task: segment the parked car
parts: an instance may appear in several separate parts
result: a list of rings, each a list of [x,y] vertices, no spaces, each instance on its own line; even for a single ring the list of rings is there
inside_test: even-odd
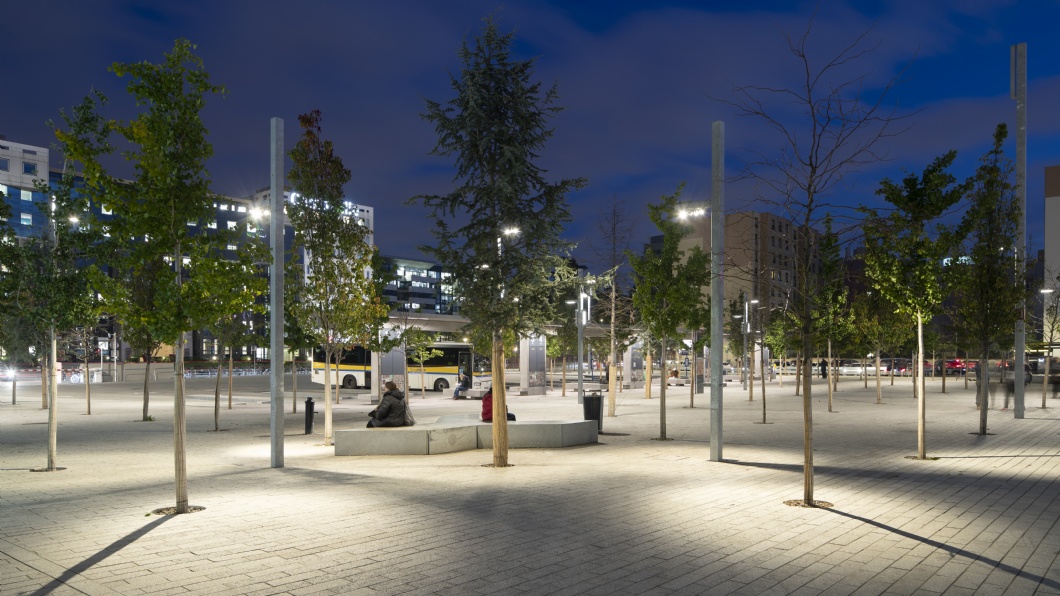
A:
[[[957,376],[965,374],[966,370],[966,362],[960,359],[954,359],[950,360],[940,361],[935,363],[935,373],[938,377],[944,374],[948,376]]]

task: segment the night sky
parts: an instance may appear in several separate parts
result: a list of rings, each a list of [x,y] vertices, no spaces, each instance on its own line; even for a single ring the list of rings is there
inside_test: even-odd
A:
[[[45,123],[95,88],[111,98],[106,115],[123,120],[134,115],[124,82],[106,70],[113,61],[160,61],[178,36],[195,42],[213,82],[227,87],[227,97],[211,99],[204,114],[216,155],[208,162],[215,192],[242,198],[269,183],[269,117],[284,118],[289,150],[298,134],[297,114],[321,109],[324,133],[352,173],[346,196],[376,209],[376,241],[385,255],[418,257],[417,245],[432,242],[425,210],[404,203],[420,193],[444,194],[453,188],[452,160],[429,155],[437,136],[422,117],[425,98],[444,102],[453,96],[448,77],[459,70],[457,49],[481,30],[481,18],[493,13],[503,31],[516,31],[516,58],[537,58],[537,81],[557,84],[563,111],[552,121],[556,131],[540,160],[552,179],[586,176],[589,187],[568,196],[575,219],[567,228],[567,239],[582,243],[577,255],[588,260],[585,239],[597,236],[598,215],[616,199],[636,225],[633,243],[638,248],[653,231],[643,207],[686,181],[685,199],[702,201],[710,195],[710,122],[726,121],[728,175],[734,177],[752,156],[775,154],[783,141],[756,121],[734,117],[730,107],[714,98],[731,99],[735,85],[796,86],[802,73],[785,44],[784,33],[802,34],[817,7],[812,35],[814,55],[827,57],[865,31],[876,50],[851,66],[871,90],[902,74],[889,103],[910,116],[907,131],[881,147],[890,159],[850,174],[827,200],[836,206],[881,205],[873,193],[881,179],[920,170],[934,157],[952,148],[959,152],[955,175],[968,176],[990,144],[995,124],[1006,121],[1014,131],[1015,103],[1009,96],[1009,47],[1022,41],[1028,43],[1028,235],[1033,250],[1043,245],[1043,167],[1060,163],[1060,1],[992,1],[988,0],[836,2],[514,1],[265,1],[97,2],[45,1],[0,3],[4,29],[0,132],[13,142],[50,146],[55,140]],[[726,188],[727,208],[763,209],[751,185],[733,181]],[[1005,150],[1015,158],[1014,132]],[[115,173],[129,175],[125,164],[116,163]]]

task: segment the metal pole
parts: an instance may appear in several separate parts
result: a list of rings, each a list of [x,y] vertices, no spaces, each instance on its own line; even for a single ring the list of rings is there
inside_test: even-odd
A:
[[[748,303],[745,299],[744,305],[745,307],[743,330],[744,328],[743,339],[744,347],[743,362],[741,363],[742,371],[743,389],[747,391],[747,378],[749,374],[748,357],[748,334],[750,330],[749,312]]]
[[[1019,287],[1025,287],[1026,240],[1026,130],[1027,126],[1026,113],[1027,88],[1026,57],[1027,43],[1019,43],[1011,47],[1012,68],[1011,79],[1011,91],[1017,107],[1016,136],[1016,190],[1021,212],[1017,236],[1016,255],[1016,282]],[[1025,329],[1026,305],[1024,300],[1021,309],[1021,315],[1015,326],[1015,342],[1014,401],[1014,418],[1019,419],[1024,418],[1024,388],[1023,379],[1026,356],[1026,333]]]
[[[284,156],[283,119],[273,117],[271,121],[270,197],[271,201],[270,227],[272,258],[270,281],[270,411],[271,467],[279,468],[284,466],[284,414],[283,410],[284,392],[284,206]],[[296,365],[292,373],[297,374]]]
[[[578,386],[578,403],[583,403],[584,396],[583,389],[583,344],[584,328],[583,303],[584,297],[583,287],[580,283],[578,293],[577,315],[578,319],[577,323],[578,335],[578,372],[577,376]]]
[[[724,299],[723,286],[724,236],[724,124],[721,120],[712,123],[712,180],[711,213],[711,342],[710,350],[711,365],[711,406],[710,461],[722,462],[723,450],[723,372],[722,368],[723,350],[723,305]]]

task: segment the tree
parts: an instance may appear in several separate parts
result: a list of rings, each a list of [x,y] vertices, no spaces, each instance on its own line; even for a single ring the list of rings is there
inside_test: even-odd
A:
[[[571,247],[559,237],[564,223],[570,220],[565,194],[586,184],[582,178],[547,182],[546,173],[536,162],[552,132],[548,120],[559,111],[555,86],[543,91],[540,84],[532,81],[534,60],[517,61],[511,57],[512,34],[501,34],[492,18],[485,18],[482,31],[473,44],[463,43],[459,52],[461,76],[450,78],[455,97],[443,103],[427,100],[424,118],[434,126],[438,139],[431,154],[454,158],[456,189],[444,195],[420,195],[410,200],[428,206],[435,221],[435,245],[422,247],[452,272],[462,312],[478,332],[491,337],[494,412],[505,412],[503,339],[506,331],[519,338],[542,334],[544,326],[555,318],[557,287],[574,279],[564,257]],[[508,441],[506,416],[493,417],[493,466],[508,466]]]
[[[344,200],[343,187],[352,175],[334,152],[332,141],[322,139],[319,110],[298,116],[304,133],[290,153],[293,165],[287,176],[295,192],[286,209],[295,231],[294,248],[303,252],[305,270],[302,281],[292,280],[287,287],[296,287],[300,298],[290,304],[289,312],[325,351],[325,446],[333,442],[333,412],[331,394],[330,364],[338,360],[344,348],[357,344],[365,345],[378,340],[378,330],[386,320],[389,309],[371,275],[379,270],[376,251],[368,242],[368,228],[351,211],[352,205]]]
[[[425,399],[426,382],[424,365],[426,361],[442,355],[442,351],[433,348],[434,340],[432,335],[418,327],[411,327],[405,330],[404,338],[405,350],[408,359],[416,363],[419,368],[421,388],[421,398]]]
[[[610,208],[598,222],[598,235],[602,240],[603,246],[597,246],[589,242],[597,257],[607,272],[604,276],[604,284],[598,296],[602,299],[602,307],[607,312],[608,324],[608,405],[607,416],[614,417],[616,408],[618,380],[617,368],[618,354],[626,350],[633,335],[630,325],[632,318],[632,297],[627,293],[628,261],[624,254],[628,251],[632,232],[632,222],[624,213],[620,202],[613,196]]]
[[[248,324],[255,313],[264,313],[266,309],[261,299],[268,293],[268,280],[263,274],[260,263],[267,262],[269,253],[260,236],[248,222],[240,250],[233,255],[232,259],[217,259],[204,262],[199,273],[210,291],[208,303],[214,311],[203,315],[208,322],[206,327],[218,341],[219,347],[229,347],[228,409],[232,409],[233,349],[235,345],[245,345],[258,339]],[[218,358],[217,380],[215,386],[214,419],[215,431],[220,431],[220,383],[222,359]],[[237,230],[218,231],[227,243],[236,241]]]
[[[957,317],[975,343],[980,355],[978,398],[980,414],[979,435],[987,435],[987,389],[989,378],[988,358],[991,346],[1011,346],[1013,329],[1025,299],[1025,281],[1014,277],[1012,248],[1015,244],[1021,211],[1011,179],[1014,167],[1004,154],[1003,144],[1008,132],[1005,124],[998,124],[995,130],[992,149],[981,158],[979,167],[969,182],[969,205],[959,227],[958,236],[962,240],[958,263],[959,275],[953,275],[953,284],[958,295]],[[1014,371],[1013,382],[1022,382],[1023,371]]]
[[[1055,343],[1060,342],[1060,273],[1041,289],[1043,302],[1042,339],[1045,354],[1042,387],[1042,409],[1047,409],[1047,391],[1051,375],[1056,374],[1051,368]]]
[[[648,216],[662,234],[662,245],[658,253],[648,247],[642,255],[627,252],[633,272],[635,287],[632,299],[640,315],[640,322],[652,338],[657,338],[661,345],[661,352],[665,363],[668,340],[678,339],[678,328],[703,328],[709,326],[709,308],[705,303],[702,288],[710,283],[710,256],[696,245],[686,251],[679,249],[681,239],[690,229],[681,223],[675,215],[681,187],[674,194],[662,197],[659,204],[648,204]],[[664,374],[660,389],[660,440],[666,440],[666,379]]]
[[[73,166],[77,159],[63,142],[60,148],[64,156],[63,173],[53,189],[42,179],[35,180],[35,190],[48,198],[40,210],[48,220],[46,233],[26,240],[15,248],[16,260],[11,271],[16,287],[9,295],[15,308],[21,311],[34,331],[32,335],[47,346],[47,373],[41,377],[48,389],[49,431],[47,472],[56,470],[58,422],[57,383],[57,334],[83,324],[91,315],[95,306],[94,293],[90,281],[93,268],[88,251],[97,235],[93,226],[80,225],[77,216],[87,210],[86,198],[76,191]],[[69,130],[57,135],[61,142],[65,136],[77,139],[98,153],[108,148],[105,122],[94,114],[94,109],[101,97],[90,95],[70,113],[59,112]]]
[[[808,358],[815,343],[818,291],[821,286],[816,270],[818,227],[822,222],[822,213],[839,208],[828,203],[830,194],[837,189],[845,175],[864,165],[881,159],[878,149],[881,141],[896,134],[895,125],[901,118],[883,105],[898,78],[893,78],[882,86],[863,84],[868,75],[849,76],[852,67],[873,50],[867,43],[868,31],[859,35],[832,55],[819,61],[810,53],[810,42],[813,26],[812,19],[802,36],[787,35],[788,48],[795,60],[793,71],[800,73],[800,82],[793,88],[746,86],[735,88],[735,99],[724,102],[736,108],[737,116],[748,116],[760,121],[775,132],[779,140],[778,150],[762,154],[747,165],[746,172],[764,192],[763,200],[775,203],[793,223],[794,277],[789,310],[798,323],[803,358],[804,486],[802,506],[816,506],[813,496],[813,433],[810,362]],[[785,120],[795,110],[799,117]],[[868,89],[879,89],[872,96]]]
[[[820,271],[821,286],[816,299],[816,312],[813,317],[818,327],[816,335],[825,339],[827,347],[827,360],[833,371],[828,380],[828,397],[827,408],[829,413],[833,412],[833,389],[838,377],[838,368],[832,354],[832,345],[834,340],[847,338],[851,330],[846,299],[846,288],[844,284],[838,238],[832,228],[832,219],[829,214],[824,221],[824,233],[820,238],[818,248],[821,266]]]
[[[866,275],[876,290],[903,315],[916,324],[918,347],[914,369],[917,373],[916,396],[918,400],[918,459],[926,459],[926,401],[923,370],[924,340],[924,319],[930,320],[942,303],[943,291],[940,281],[943,273],[942,260],[952,244],[952,234],[939,224],[932,230],[931,225],[961,199],[965,190],[947,170],[957,155],[952,151],[935,159],[920,175],[908,174],[900,184],[884,179],[877,193],[896,208],[886,216],[867,208],[864,228]]]
[[[212,313],[207,297],[211,290],[198,273],[210,260],[222,259],[226,247],[221,237],[202,231],[216,219],[206,162],[213,154],[201,116],[208,95],[224,93],[223,87],[212,84],[200,58],[194,54],[195,45],[179,38],[162,62],[115,63],[109,68],[116,76],[129,79],[127,90],[140,110],[133,120],[107,122],[107,128],[117,133],[129,147],[122,153],[137,175],[130,181],[121,181],[109,176],[99,161],[103,152],[75,138],[64,138],[82,163],[87,197],[116,214],[103,228],[110,236],[99,244],[113,268],[122,274],[117,278],[100,277],[101,291],[109,310],[117,311],[118,305],[127,304],[134,289],[120,283],[121,278],[143,280],[145,294],[152,296],[151,309],[136,312],[136,319],[122,320],[128,334],[131,326],[156,341],[175,345],[173,442],[174,446],[176,513],[189,513],[185,449],[186,427],[184,384],[184,334],[205,325]]]

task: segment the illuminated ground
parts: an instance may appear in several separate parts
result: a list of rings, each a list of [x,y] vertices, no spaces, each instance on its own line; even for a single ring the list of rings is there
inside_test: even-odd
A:
[[[59,473],[30,473],[46,463],[46,411],[40,409],[39,386],[20,384],[18,406],[10,405],[10,384],[0,385],[0,594],[277,594],[809,594],[1060,593],[1060,399],[1041,410],[1040,388],[1031,388],[1025,420],[1015,420],[1009,411],[990,410],[990,435],[980,437],[972,393],[951,378],[943,395],[938,381],[929,382],[928,453],[935,461],[908,460],[917,451],[915,410],[908,379],[886,387],[883,405],[856,380],[843,380],[829,414],[820,380],[814,387],[816,498],[835,504],[829,511],[784,506],[803,495],[801,399],[794,397],[791,379],[767,387],[769,425],[763,425],[760,395],[751,403],[735,383],[725,388],[725,463],[709,462],[709,396],[700,394],[691,410],[687,388],[673,388],[668,396],[667,441],[659,440],[659,400],[643,400],[643,391],[621,393],[617,417],[605,419],[601,444],[560,450],[512,450],[509,469],[488,468],[492,453],[485,450],[433,456],[337,458],[322,444],[323,414],[318,415],[317,434],[305,436],[302,413],[287,414],[285,468],[270,469],[266,378],[236,378],[236,406],[221,411],[223,432],[213,432],[212,381],[189,381],[188,466],[191,503],[207,508],[196,514],[159,517],[148,513],[174,503],[170,382],[153,385],[151,412],[158,421],[140,423],[140,388],[134,384],[94,386],[91,417],[87,415],[81,386],[62,387],[60,400]],[[581,405],[557,392],[546,397],[511,397],[511,409],[522,419],[581,418]],[[421,424],[443,414],[477,411],[480,402],[448,400],[448,394],[412,397]],[[370,406],[363,397],[336,405],[337,428],[363,426]]]

